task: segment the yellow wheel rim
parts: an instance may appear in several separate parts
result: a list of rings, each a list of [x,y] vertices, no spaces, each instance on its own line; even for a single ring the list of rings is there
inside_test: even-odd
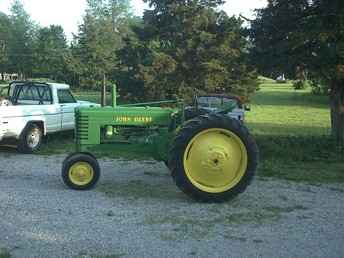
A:
[[[69,170],[69,178],[72,183],[79,186],[83,186],[89,184],[92,180],[94,176],[94,171],[92,167],[89,163],[85,162],[76,162]]]
[[[191,183],[200,190],[211,193],[219,193],[227,191],[237,185],[243,177],[247,169],[248,157],[246,148],[242,141],[237,135],[230,131],[225,129],[213,128],[201,132],[194,136],[188,145],[185,151],[183,161],[186,174]]]

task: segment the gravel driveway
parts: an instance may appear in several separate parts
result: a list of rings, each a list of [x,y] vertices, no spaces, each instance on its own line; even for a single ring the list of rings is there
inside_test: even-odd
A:
[[[93,191],[79,192],[67,189],[61,181],[60,172],[63,155],[47,156],[23,155],[1,151],[0,156],[0,249],[3,254],[7,252],[13,257],[332,257],[344,257],[344,185],[310,185],[258,177],[244,194],[232,202],[224,204],[201,204],[191,201],[177,189],[163,164],[152,161],[101,160],[102,174],[101,180]]]

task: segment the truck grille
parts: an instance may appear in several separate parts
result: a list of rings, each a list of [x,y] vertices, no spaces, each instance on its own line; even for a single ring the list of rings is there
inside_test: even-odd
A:
[[[77,143],[80,143],[82,141],[87,141],[88,139],[88,130],[89,120],[88,116],[84,115],[81,115],[80,113],[76,115],[76,139]]]

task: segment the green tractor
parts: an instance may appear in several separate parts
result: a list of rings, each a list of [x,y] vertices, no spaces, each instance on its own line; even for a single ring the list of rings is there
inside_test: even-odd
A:
[[[163,162],[167,165],[176,184],[183,192],[195,200],[205,202],[221,202],[229,200],[245,190],[251,181],[255,173],[258,161],[258,149],[254,139],[243,124],[220,112],[213,112],[195,117],[189,120],[185,120],[185,109],[183,101],[164,101],[116,106],[116,91],[115,86],[112,93],[113,107],[102,107],[80,108],[76,110],[76,127],[75,132],[76,152],[70,155],[64,160],[62,168],[62,178],[67,186],[76,190],[88,190],[95,186],[100,176],[100,167],[98,161],[92,153],[99,152],[106,152],[118,155],[131,153],[147,156]]]

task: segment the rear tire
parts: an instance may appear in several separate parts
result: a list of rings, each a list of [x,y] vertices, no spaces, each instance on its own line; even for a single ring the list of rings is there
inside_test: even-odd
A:
[[[75,153],[70,155],[63,161],[62,170],[62,178],[65,184],[70,188],[76,190],[87,190],[91,189],[95,186],[98,181],[100,177],[100,169],[98,161],[91,155],[83,153]]]
[[[214,114],[202,116],[187,121],[179,132],[175,139],[170,152],[169,167],[176,185],[186,194],[195,200],[203,202],[223,202],[231,199],[243,192],[250,183],[255,173],[258,161],[258,148],[253,138],[249,133],[245,126],[236,120],[224,115]]]
[[[43,133],[41,128],[38,125],[34,124],[29,124],[24,130],[21,135],[19,141],[17,148],[19,152],[27,154],[31,154],[35,152],[36,151],[38,151],[42,144],[43,137]]]

